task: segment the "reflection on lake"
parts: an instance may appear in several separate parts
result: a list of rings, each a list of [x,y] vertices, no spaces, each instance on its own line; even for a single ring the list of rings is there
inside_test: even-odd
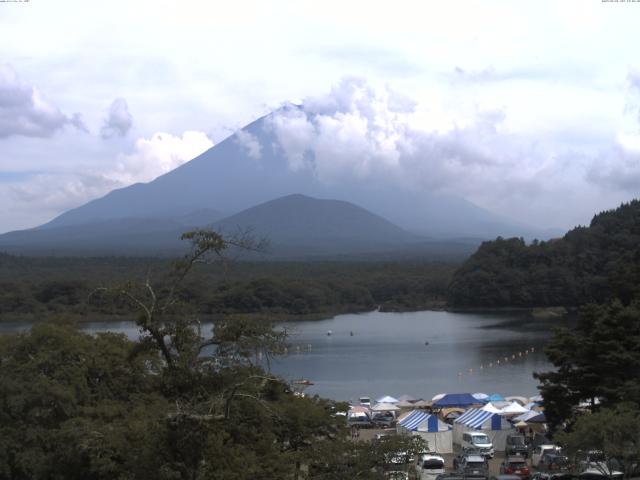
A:
[[[433,311],[403,313],[375,312],[341,315],[331,319],[319,321],[293,322],[284,324],[290,334],[288,355],[272,362],[272,370],[289,380],[305,378],[315,383],[305,392],[342,400],[356,399],[360,396],[378,397],[387,394],[397,396],[407,394],[428,399],[438,393],[479,392],[531,396],[537,394],[536,382],[532,377],[533,371],[544,371],[551,368],[541,350],[550,335],[548,328],[531,329],[532,320],[513,315],[456,313]],[[107,330],[121,332],[133,339],[138,338],[139,330],[132,322],[90,322],[82,325],[85,331],[94,332]],[[0,333],[29,329],[28,323],[0,323]]]

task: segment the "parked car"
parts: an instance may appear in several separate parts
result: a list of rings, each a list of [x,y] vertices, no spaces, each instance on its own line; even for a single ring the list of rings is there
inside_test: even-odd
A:
[[[511,434],[506,437],[505,452],[505,456],[520,455],[526,458],[528,456],[529,450],[528,446],[526,444],[525,439],[523,435],[515,434]]]
[[[530,471],[525,459],[523,456],[518,455],[516,456],[510,456],[506,458],[502,463],[500,467],[500,474],[514,475],[518,476],[522,480],[528,480],[530,475]]]
[[[490,457],[488,458],[493,458],[494,454],[494,448],[492,442],[486,434],[479,432],[464,432],[462,435],[462,439],[461,448],[471,448],[480,450],[484,455]]]
[[[618,469],[622,468],[618,462],[607,458],[603,452],[598,450],[592,450],[582,454],[582,456],[577,455],[577,467],[580,472],[578,476],[580,480],[598,480],[607,478],[610,479],[624,478],[624,473]]]
[[[460,452],[453,458],[453,464],[454,470],[458,471],[458,467],[462,460],[462,459],[468,456],[478,456],[483,457],[486,463],[486,458],[483,456],[481,451],[477,449],[462,448]]]
[[[439,455],[432,453],[421,454],[417,459],[415,471],[417,478],[420,480],[434,480],[441,474],[445,473],[445,463],[444,458]]]
[[[349,427],[355,426],[361,428],[372,428],[373,424],[371,420],[368,415],[364,414],[349,414],[347,418],[347,423]]]
[[[545,453],[541,458],[538,464],[537,468],[541,471],[568,471],[571,469],[568,457],[564,456],[554,451],[555,452],[549,453]]]
[[[391,427],[395,424],[396,420],[393,414],[389,412],[385,412],[383,413],[378,413],[373,415],[371,420],[376,426],[381,427]]]
[[[547,444],[541,445],[535,447],[532,452],[531,457],[531,461],[532,467],[538,468],[539,463],[544,454],[548,453],[552,453],[559,454],[560,452],[560,447],[552,444]]]
[[[624,477],[624,473],[620,471],[612,470],[606,467],[606,465],[601,465],[600,468],[593,467],[587,469],[583,471],[577,476],[578,480],[622,480]]]
[[[460,458],[457,463],[457,467],[458,473],[463,474],[466,480],[471,478],[476,479],[488,479],[488,465],[485,457],[481,455],[465,455]]]

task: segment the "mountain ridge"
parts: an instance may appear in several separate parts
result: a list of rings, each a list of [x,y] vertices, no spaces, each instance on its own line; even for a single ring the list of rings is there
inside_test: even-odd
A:
[[[242,129],[242,133],[250,135],[261,146],[259,158],[252,158],[243,146],[237,132],[191,160],[147,183],[139,183],[115,190],[100,198],[68,211],[46,223],[42,228],[91,222],[96,220],[130,217],[155,217],[168,213],[179,215],[200,208],[211,208],[232,214],[273,199],[296,193],[300,193],[317,198],[329,198],[347,201],[377,213],[405,230],[435,238],[469,237],[489,239],[499,236],[523,236],[527,238],[549,238],[544,231],[497,215],[475,205],[461,197],[450,195],[435,195],[424,189],[411,190],[364,179],[345,183],[321,181],[314,172],[312,154],[304,167],[292,168],[273,128],[273,119],[279,114],[293,108],[304,111],[302,107],[288,106],[257,119]]]

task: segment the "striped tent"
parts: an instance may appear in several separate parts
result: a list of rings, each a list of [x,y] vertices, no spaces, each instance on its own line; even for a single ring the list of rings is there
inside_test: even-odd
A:
[[[420,410],[413,410],[399,420],[396,427],[398,433],[403,433],[421,436],[428,444],[430,450],[441,454],[448,453],[453,453],[452,434],[451,426],[438,419],[437,415],[430,414]]]
[[[460,445],[462,442],[462,436],[464,432],[475,431],[480,431],[488,435],[496,451],[505,451],[506,436],[516,432],[513,427],[501,414],[481,409],[470,408],[454,421],[453,434],[453,441]]]

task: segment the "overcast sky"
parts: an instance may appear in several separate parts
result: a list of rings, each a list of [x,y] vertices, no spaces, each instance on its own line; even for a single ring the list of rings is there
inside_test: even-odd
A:
[[[352,167],[363,177],[376,170],[363,165],[362,154],[435,191],[454,192],[490,210],[536,226],[565,228],[589,221],[593,213],[640,195],[640,2],[570,1],[422,1],[410,2],[302,1],[278,2],[112,1],[106,2],[32,0],[25,3],[0,2],[0,232],[36,226],[73,207],[133,182],[149,181],[199,154],[247,123],[287,102],[301,102],[328,115],[321,141],[345,148],[326,156],[326,172]],[[305,130],[287,119],[278,124],[280,138],[294,143]],[[355,147],[344,138],[351,133],[364,141]],[[397,161],[399,152],[411,151],[410,161]]]

